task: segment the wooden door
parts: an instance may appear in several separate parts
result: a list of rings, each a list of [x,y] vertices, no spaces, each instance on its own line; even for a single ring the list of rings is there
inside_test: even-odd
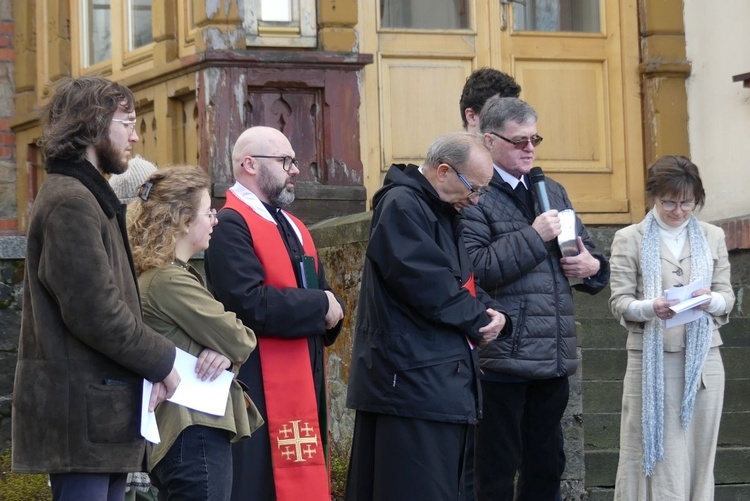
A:
[[[365,183],[369,199],[382,184],[382,176],[393,163],[421,163],[434,136],[461,129],[461,123],[458,102],[465,80],[476,65],[476,14],[470,0],[359,0],[361,51],[374,54],[374,63],[364,69],[360,115],[362,150],[365,169]]]
[[[640,219],[643,214],[643,178],[640,100],[639,95],[637,30],[635,6],[626,0],[525,0],[525,4],[491,0],[487,28],[491,34],[490,43],[491,63],[514,76],[523,89],[521,97],[535,108],[539,115],[538,130],[545,140],[537,150],[537,162],[547,174],[565,186],[576,209],[587,222],[608,223],[625,223]]]
[[[530,103],[539,114],[538,132],[546,139],[537,150],[537,163],[549,175],[565,185],[577,211],[587,223],[627,223],[643,217],[643,173],[636,3],[629,0],[525,0],[525,5],[496,0],[360,0],[362,51],[375,54],[375,64],[365,70],[363,90],[363,152],[367,171],[365,184],[371,197],[391,163],[421,162],[429,144],[436,135],[462,128],[458,102],[466,78],[477,67],[491,66],[513,75],[522,87],[521,98]]]

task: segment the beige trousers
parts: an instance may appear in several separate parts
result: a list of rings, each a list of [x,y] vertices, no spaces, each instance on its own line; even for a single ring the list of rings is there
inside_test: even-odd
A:
[[[687,429],[683,430],[680,420],[680,411],[684,382],[684,352],[664,352],[665,401],[664,406],[664,459],[656,464],[652,477],[645,477],[642,466],[641,404],[642,400],[642,351],[628,350],[628,361],[624,381],[620,435],[620,452],[615,491],[615,501],[710,501],[714,499],[714,462],[723,403],[725,376],[719,348],[714,346],[709,352],[703,371],[696,399],[693,417]]]

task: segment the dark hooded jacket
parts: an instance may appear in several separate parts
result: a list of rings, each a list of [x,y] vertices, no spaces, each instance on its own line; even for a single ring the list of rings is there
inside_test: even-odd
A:
[[[470,348],[469,340],[476,344],[481,338],[477,330],[490,322],[485,308],[498,306],[478,287],[474,298],[464,285],[471,276],[471,265],[457,226],[458,212],[451,204],[441,201],[433,187],[414,165],[393,165],[387,174],[383,188],[374,196],[370,238],[366,253],[360,296],[347,399],[347,406],[362,411],[454,423],[475,423],[480,415],[477,350]],[[510,330],[509,322],[504,331]]]
[[[489,192],[483,196],[478,205],[467,207],[462,213],[461,227],[476,273],[485,289],[511,316],[514,327],[512,335],[495,341],[482,348],[480,352],[482,370],[529,379],[543,379],[573,375],[577,369],[576,336],[572,290],[560,264],[562,254],[556,240],[545,243],[532,226],[535,217],[507,183],[495,172],[491,181]],[[609,280],[609,265],[607,259],[595,250],[595,246],[582,222],[576,216],[576,230],[589,251],[601,264],[599,272],[575,286],[579,291],[595,294],[604,288]],[[546,186],[551,209],[561,210],[573,207],[564,188],[552,179],[546,178]],[[541,213],[536,193],[531,189],[536,214]]]
[[[171,372],[176,350],[171,341],[147,327],[142,320],[135,274],[125,230],[125,210],[103,176],[88,161],[74,162],[49,161],[46,167],[49,174],[33,204],[27,236],[22,322],[14,386],[12,416],[13,470],[24,473],[116,473],[142,470],[145,457],[145,443],[139,429],[143,378],[160,382]]]

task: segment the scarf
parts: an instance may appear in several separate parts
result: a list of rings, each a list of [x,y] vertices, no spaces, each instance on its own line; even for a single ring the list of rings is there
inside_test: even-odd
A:
[[[646,323],[643,335],[642,418],[643,469],[646,476],[652,475],[657,461],[663,460],[664,454],[663,434],[664,422],[663,321],[657,317]],[[710,348],[712,332],[712,319],[705,311],[700,318],[687,324],[685,331],[685,378],[680,416],[683,430],[687,428],[692,418],[695,400],[703,367]],[[644,293],[646,299],[656,299],[663,294],[661,269],[660,232],[653,209],[647,215],[644,221],[644,230],[641,253]],[[713,273],[713,259],[706,239],[695,216],[691,215],[687,225],[691,257],[690,283],[701,278],[705,287],[710,287]]]

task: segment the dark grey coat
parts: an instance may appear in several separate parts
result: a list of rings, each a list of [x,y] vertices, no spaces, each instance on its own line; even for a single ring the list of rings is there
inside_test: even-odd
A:
[[[465,208],[462,212],[461,226],[468,251],[480,284],[490,296],[497,300],[513,320],[513,336],[499,338],[480,350],[481,369],[532,379],[541,379],[573,375],[577,369],[576,336],[572,291],[560,265],[561,253],[556,241],[545,243],[531,225],[536,216],[529,211],[505,181],[495,171],[488,193],[482,197],[479,204]],[[590,252],[601,262],[600,272],[575,288],[594,295],[607,285],[609,278],[609,263],[603,255],[595,251],[595,246],[582,222],[577,219],[577,232]],[[546,185],[551,208],[560,210],[572,207],[564,188],[553,180],[546,178]],[[541,212],[532,189],[536,214]]]
[[[14,387],[12,416],[13,470],[21,473],[108,472],[125,472],[141,470],[145,456],[145,443],[140,434],[142,378],[160,382],[170,373],[175,355],[174,344],[142,323],[138,292],[124,225],[125,207],[121,205],[104,178],[88,161],[77,163],[47,163],[48,175],[34,203],[28,228],[22,323]]]

